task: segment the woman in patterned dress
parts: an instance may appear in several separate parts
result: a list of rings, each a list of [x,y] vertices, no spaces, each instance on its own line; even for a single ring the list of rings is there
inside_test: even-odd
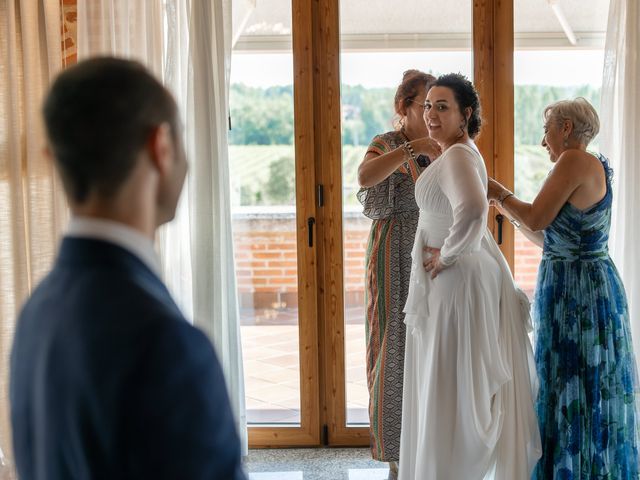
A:
[[[397,472],[401,423],[403,374],[405,345],[404,305],[406,301],[411,267],[411,254],[417,225],[418,211],[414,195],[414,183],[429,162],[441,153],[437,143],[430,139],[423,118],[423,106],[428,86],[435,80],[434,76],[415,70],[406,71],[395,95],[396,129],[376,136],[372,141],[358,171],[358,179],[361,186],[358,197],[364,207],[363,214],[373,220],[370,233],[366,257],[366,359],[367,379],[370,399],[369,407],[372,458],[390,463],[391,479]]]
[[[615,266],[609,256],[607,244],[610,226],[612,198],[611,183],[612,173],[605,156],[587,153],[586,147],[599,131],[599,120],[595,110],[584,98],[554,103],[545,109],[545,132],[542,142],[555,166],[532,204],[521,201],[495,180],[490,183],[489,198],[500,205],[504,213],[521,224],[524,233],[543,249],[534,302],[533,316],[536,324],[536,362],[540,383],[536,407],[542,440],[543,454],[533,474],[533,480],[638,480],[640,435],[638,419],[638,384],[625,291]]]

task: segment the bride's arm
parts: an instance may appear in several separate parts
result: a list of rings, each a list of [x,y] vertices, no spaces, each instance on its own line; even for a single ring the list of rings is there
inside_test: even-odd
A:
[[[486,219],[488,211],[488,202],[485,189],[477,167],[477,162],[473,153],[462,147],[453,146],[442,167],[441,178],[441,189],[449,200],[453,214],[453,224],[440,252],[440,262],[445,266],[450,266],[456,261],[457,257],[482,236],[486,227]]]

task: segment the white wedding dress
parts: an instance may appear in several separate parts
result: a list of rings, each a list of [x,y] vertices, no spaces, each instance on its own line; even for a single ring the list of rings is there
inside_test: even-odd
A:
[[[416,201],[421,210],[414,248],[410,290],[405,308],[407,328],[399,473],[399,480],[528,480],[541,451],[540,440],[533,402],[537,387],[534,361],[528,334],[530,330],[529,303],[526,296],[515,285],[505,260],[486,227],[488,205],[486,197],[487,175],[483,159],[474,147],[457,143],[448,149],[425,170],[415,184]],[[441,261],[449,266],[434,279],[423,268],[424,246],[441,248]]]

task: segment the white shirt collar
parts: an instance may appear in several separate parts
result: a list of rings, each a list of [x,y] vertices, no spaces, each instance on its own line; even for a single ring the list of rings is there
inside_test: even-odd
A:
[[[86,217],[72,216],[65,236],[80,238],[91,238],[106,241],[117,245],[125,249],[136,256],[146,265],[159,277],[161,271],[159,258],[154,249],[152,241],[140,232],[130,227],[118,222],[90,217]]]

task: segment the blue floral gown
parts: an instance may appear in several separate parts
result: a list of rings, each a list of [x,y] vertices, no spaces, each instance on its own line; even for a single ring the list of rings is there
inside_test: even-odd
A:
[[[567,203],[544,233],[544,245],[534,303],[534,314],[536,337],[536,361],[540,384],[536,407],[542,439],[543,455],[533,472],[533,480],[639,480],[639,459],[638,384],[625,291],[615,266],[609,256],[607,246],[611,216],[611,170],[606,159],[600,156],[607,178],[607,192],[604,198],[592,207],[583,211]]]

